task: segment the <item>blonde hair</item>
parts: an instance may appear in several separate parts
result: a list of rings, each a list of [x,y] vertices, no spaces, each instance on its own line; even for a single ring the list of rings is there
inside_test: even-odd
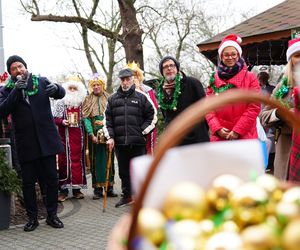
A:
[[[289,60],[286,66],[285,75],[287,77],[288,81],[288,86],[294,87],[295,84],[293,83],[295,82],[294,79],[294,72],[293,72],[294,70],[291,60]]]
[[[127,67],[128,68],[134,71],[134,82],[137,87],[140,87],[140,85],[143,81],[144,79],[143,72],[140,68],[138,64],[133,61],[132,62],[128,62]]]
[[[102,79],[98,73],[95,73],[89,81],[89,92],[91,93],[93,92],[93,88],[95,84],[99,84],[102,88],[104,92],[106,89],[106,84],[104,79]]]

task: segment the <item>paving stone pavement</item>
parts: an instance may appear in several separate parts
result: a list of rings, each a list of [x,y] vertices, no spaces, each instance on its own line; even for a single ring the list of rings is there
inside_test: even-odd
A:
[[[81,200],[77,200],[73,198],[66,200],[63,204],[64,208],[58,216],[61,218],[65,226],[63,229],[55,229],[47,225],[44,220],[41,220],[38,228],[32,232],[23,232],[23,225],[13,226],[6,230],[0,230],[0,250],[21,249],[27,250],[38,249],[48,250],[57,249],[94,249],[105,250],[107,245],[108,237],[109,233],[121,215],[130,211],[130,207],[116,208],[114,206],[120,198],[121,189],[120,188],[120,180],[117,173],[115,179],[116,179],[115,190],[119,196],[115,198],[107,198],[107,206],[105,212],[103,212],[103,199],[97,200],[92,200],[93,192],[91,185],[91,176],[88,174],[88,190],[81,190],[85,194],[85,198]]]

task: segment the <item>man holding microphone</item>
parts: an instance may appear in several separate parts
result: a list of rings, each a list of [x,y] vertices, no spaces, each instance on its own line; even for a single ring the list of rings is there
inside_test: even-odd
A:
[[[36,201],[35,184],[38,181],[43,184],[43,188],[46,196],[45,200],[48,216],[46,220],[47,224],[55,228],[62,228],[64,225],[57,216],[57,207],[58,183],[56,165],[56,154],[63,151],[63,147],[56,127],[52,116],[49,97],[56,99],[60,99],[64,97],[66,91],[60,86],[50,82],[46,77],[38,77],[28,72],[26,63],[20,56],[14,55],[7,59],[7,70],[11,77],[7,84],[0,91],[0,116],[5,117],[11,113],[15,136],[17,151],[21,167],[22,177],[22,187],[24,198],[25,206],[29,220],[25,226],[23,231],[34,231],[39,224],[37,217],[38,210]]]

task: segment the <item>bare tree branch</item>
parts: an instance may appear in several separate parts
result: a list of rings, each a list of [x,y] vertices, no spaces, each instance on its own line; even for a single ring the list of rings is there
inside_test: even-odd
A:
[[[90,67],[91,68],[93,73],[96,73],[97,71],[96,67],[92,59],[91,54],[89,48],[88,35],[88,31],[87,27],[86,27],[82,25],[82,37],[84,46],[84,50]]]
[[[116,39],[121,42],[123,42],[123,41],[122,37],[118,34],[110,30],[106,29],[101,26],[96,24],[93,20],[88,20],[88,19],[76,16],[59,16],[48,14],[50,15],[32,15],[31,20],[34,21],[44,21],[57,22],[74,23],[78,23],[82,25],[84,25],[89,29],[104,36],[112,39]]]

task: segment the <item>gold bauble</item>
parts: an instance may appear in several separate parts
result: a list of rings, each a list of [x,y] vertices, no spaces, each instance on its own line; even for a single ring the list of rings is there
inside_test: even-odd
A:
[[[165,228],[166,219],[160,211],[152,208],[142,208],[139,213],[138,216],[138,231],[139,235],[144,237],[152,243],[156,245],[160,244],[164,241],[165,237],[165,231],[164,226]]]
[[[241,238],[239,234],[234,232],[219,232],[214,235],[207,240],[204,250],[241,250],[242,248],[242,242]]]
[[[285,229],[283,233],[282,240],[284,249],[287,250],[299,250],[300,246],[300,219],[297,219],[290,222]]]
[[[169,245],[174,246],[174,249],[199,249],[195,246],[199,245],[199,242],[203,241],[202,236],[202,232],[198,222],[197,222],[193,220],[180,220],[182,221],[168,223],[166,227],[167,233],[167,241],[171,244]]]
[[[168,223],[166,228],[167,230],[168,239],[183,238],[194,238],[194,239],[201,236],[202,233],[200,228],[199,223],[193,220],[187,219],[188,220],[183,220],[175,222],[172,222]]]
[[[234,192],[232,196],[231,203],[233,208],[234,216],[239,227],[243,227],[247,225],[258,224],[264,221],[266,214],[266,208],[265,204],[267,203],[268,196],[266,191],[255,183],[250,182],[244,184],[238,189]]]
[[[282,193],[280,181],[275,177],[273,175],[267,174],[265,174],[260,176],[256,179],[256,183],[261,187],[265,189],[268,193],[271,201],[278,202],[282,197]]]
[[[279,243],[277,237],[273,232],[271,228],[264,224],[258,224],[260,225],[255,225],[247,227],[247,228],[242,231],[241,236],[243,241],[244,249],[247,250],[265,250],[272,249],[279,246]]]
[[[225,221],[220,228],[221,231],[225,231],[234,232],[238,233],[240,230],[240,229],[236,223],[234,221],[230,220],[229,221]]]
[[[300,213],[300,206],[295,203],[281,201],[281,202],[277,204],[276,209],[276,216],[279,222],[284,225],[296,218],[299,217]]]
[[[217,177],[213,180],[212,184],[207,193],[207,198],[210,204],[214,209],[218,211],[222,211],[228,204],[229,199],[232,194],[232,192],[238,188],[243,182],[239,177],[232,175],[228,174],[224,174]]]
[[[214,232],[214,225],[213,221],[208,219],[204,219],[199,222],[199,227],[201,231],[201,234],[205,237],[212,235]]]
[[[192,182],[182,182],[172,187],[166,197],[163,207],[163,211],[167,218],[176,220],[181,219],[192,219],[198,221],[203,218],[206,212],[207,208],[207,203],[204,191],[200,186]]]
[[[293,187],[284,192],[282,199],[283,202],[293,203],[300,204],[300,187]]]
[[[256,180],[256,183],[260,186],[264,188],[268,193],[273,193],[275,190],[280,188],[280,183],[278,179],[272,175],[268,174],[263,174],[265,175],[258,176]]]

